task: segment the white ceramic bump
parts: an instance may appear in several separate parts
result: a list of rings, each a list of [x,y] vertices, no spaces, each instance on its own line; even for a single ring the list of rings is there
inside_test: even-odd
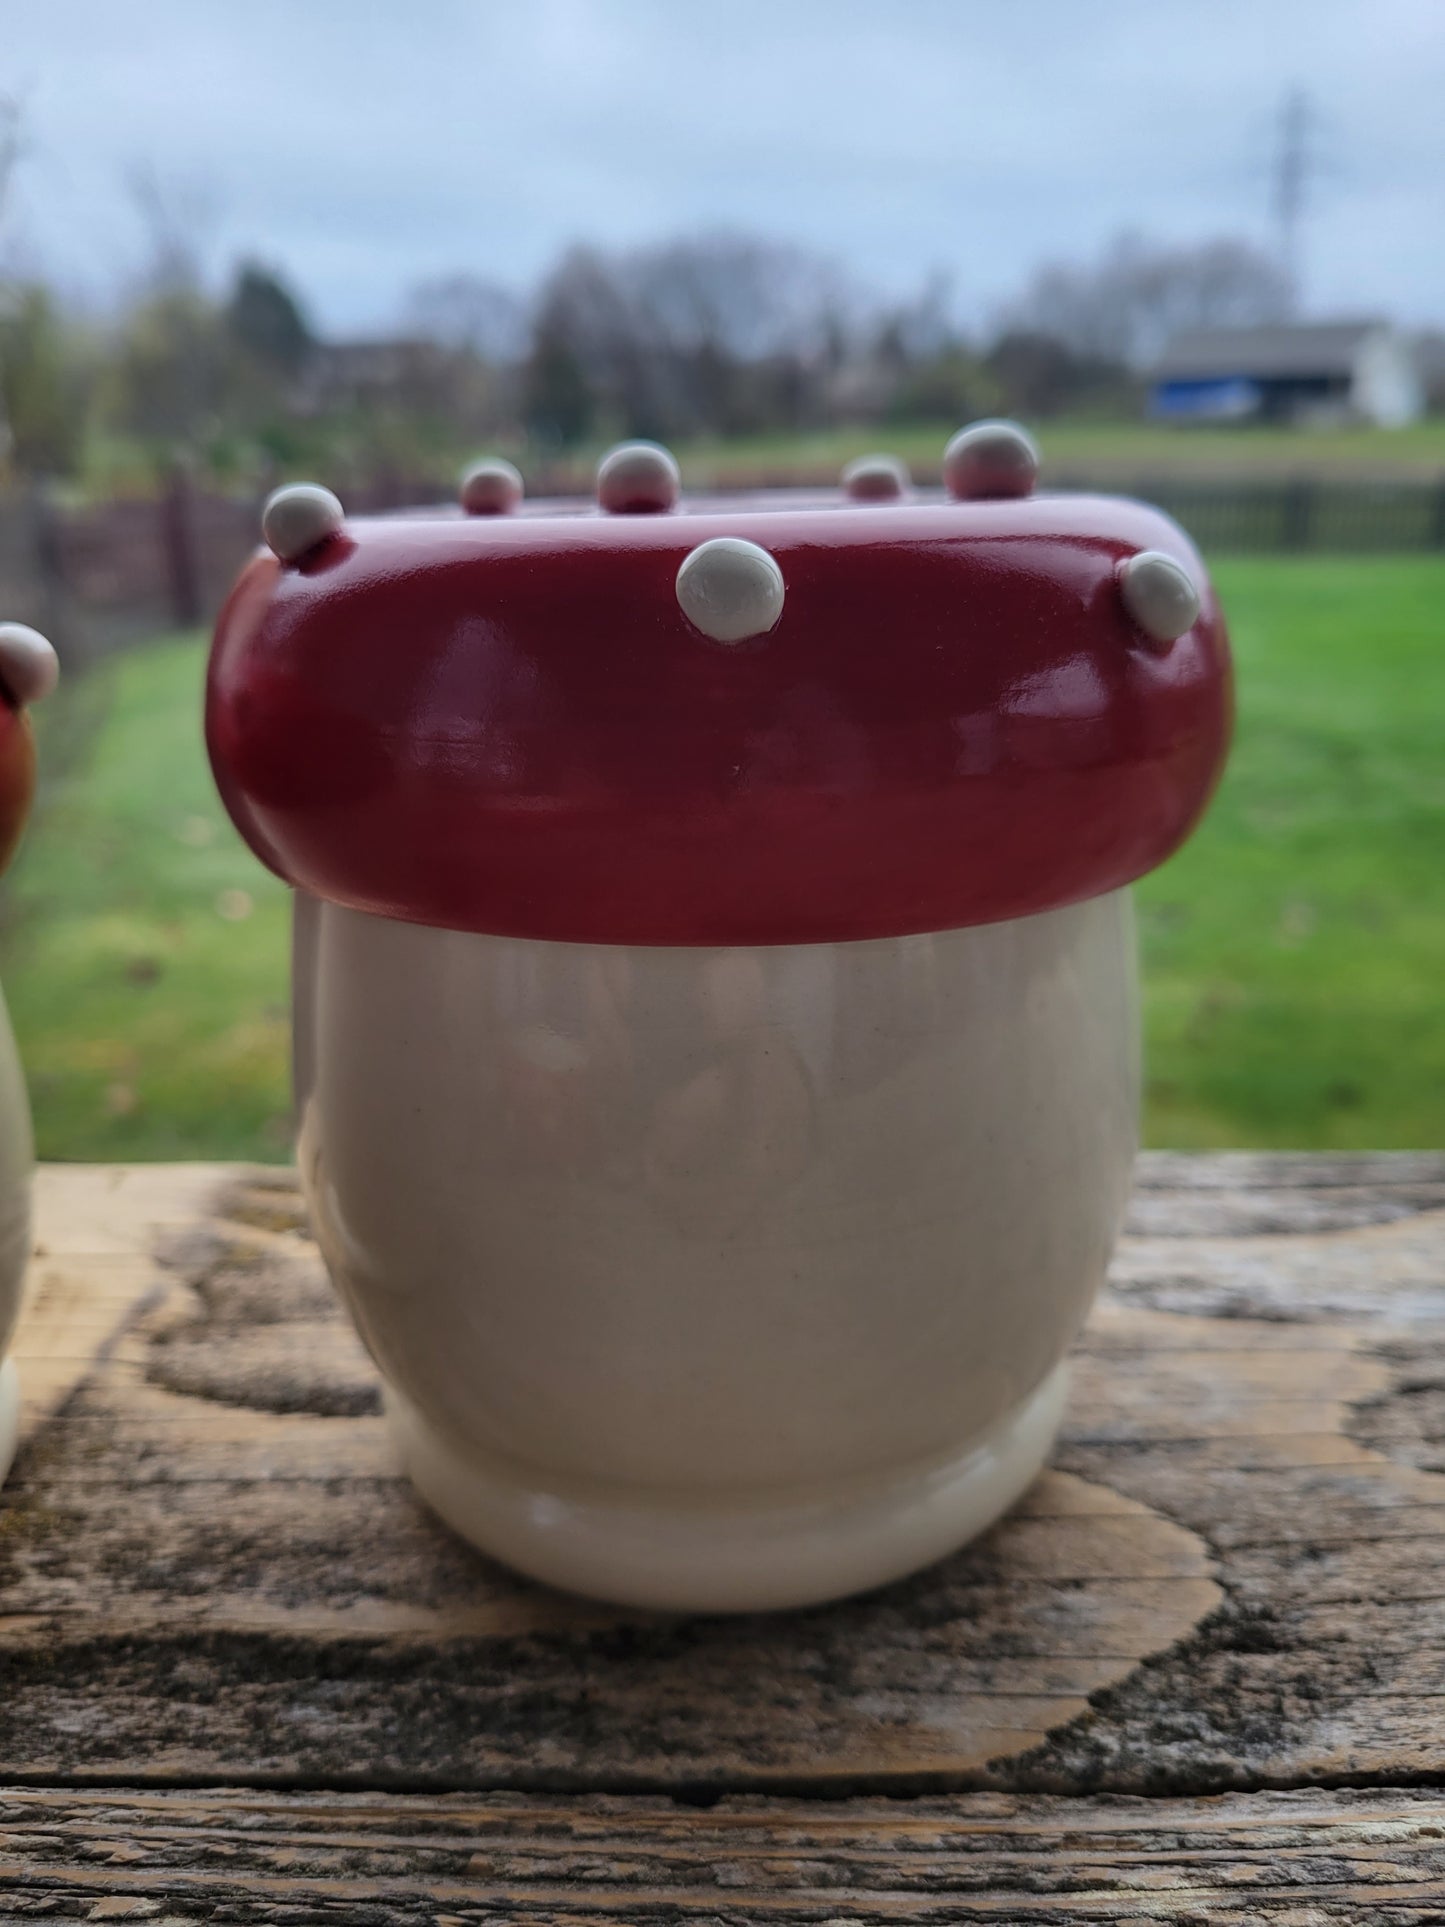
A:
[[[1132,931],[1126,895],[1119,894],[1008,924],[875,942],[723,950],[553,944],[426,929],[302,899],[296,946],[301,1168],[322,1252],[387,1383],[392,1429],[419,1489],[445,1518],[486,1550],[551,1583],[640,1606],[730,1611],[806,1604],[895,1578],[962,1543],[1012,1501],[1038,1470],[1058,1418],[1061,1361],[1105,1270],[1128,1186],[1138,1097]]]
[[[667,449],[652,442],[636,441],[619,444],[604,454],[597,469],[596,492],[599,506],[608,513],[662,513],[674,508],[680,496],[681,477],[676,461]]]
[[[718,537],[699,545],[683,560],[675,580],[678,603],[692,624],[712,640],[730,644],[768,633],[780,619],[785,599],[785,585],[780,565],[765,548],[739,537]]]
[[[344,526],[344,512],[341,502],[331,491],[314,484],[296,484],[279,488],[268,497],[262,512],[262,534],[266,543],[283,563],[297,561]]]
[[[864,502],[899,500],[907,494],[911,486],[909,471],[900,458],[882,453],[862,456],[847,464],[841,472],[840,481],[845,494],[850,500]]]
[[[0,997],[0,1481],[8,1471],[18,1435],[19,1381],[14,1362],[6,1357],[19,1318],[30,1246],[30,1186],[33,1157],[30,1116],[22,1072],[3,999]]]
[[[945,487],[955,499],[1000,499],[1027,496],[1035,489],[1040,462],[1037,444],[1019,424],[1006,420],[981,420],[962,429],[947,443],[943,463]]]
[[[518,469],[504,458],[494,457],[480,460],[469,466],[462,476],[459,489],[460,504],[467,515],[485,516],[514,513],[524,498],[524,481]]]
[[[1185,634],[1198,619],[1201,607],[1199,590],[1191,575],[1176,559],[1159,551],[1146,550],[1137,553],[1120,564],[1118,573],[1122,598],[1130,616],[1155,644],[1166,647]]]
[[[54,648],[44,636],[29,626],[15,622],[2,622],[0,626],[0,680],[15,703],[26,705],[40,701],[52,692],[58,679],[58,660]]]

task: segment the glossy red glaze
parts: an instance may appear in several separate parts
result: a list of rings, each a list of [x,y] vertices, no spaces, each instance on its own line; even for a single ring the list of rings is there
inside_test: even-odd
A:
[[[36,767],[33,735],[28,714],[0,691],[0,871],[7,865],[22,835],[34,792]]]
[[[296,566],[257,555],[221,613],[210,665],[206,734],[224,800],[251,848],[286,880],[343,905],[430,925],[548,939],[658,945],[760,944],[874,938],[1013,918],[1098,894],[1137,879],[1176,849],[1200,814],[1223,764],[1231,712],[1229,656],[1221,616],[1198,555],[1167,517],[1129,501],[1043,496],[1024,501],[618,517],[356,521]],[[673,578],[693,546],[719,534],[746,536],[776,556],[787,584],[783,617],[769,635],[728,647],[700,636],[679,610]],[[1200,621],[1162,652],[1131,624],[1117,590],[1117,562],[1144,547],[1164,550],[1189,566],[1204,595]]]

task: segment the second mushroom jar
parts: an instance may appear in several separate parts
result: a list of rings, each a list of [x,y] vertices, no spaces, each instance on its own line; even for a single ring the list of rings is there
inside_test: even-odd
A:
[[[592,512],[530,511],[507,464],[481,463],[463,483],[464,516],[348,521],[323,489],[283,490],[216,630],[207,732],[221,793],[251,848],[296,890],[294,1017],[300,1165],[322,1253],[385,1379],[389,1421],[416,1487],[443,1518],[481,1548],[539,1579],[617,1601],[672,1609],[741,1610],[812,1603],[887,1581],[955,1549],[1005,1509],[1039,1471],[1062,1415],[1066,1353],[1105,1271],[1128,1188],[1139,1100],[1135,957],[1128,888],[1189,834],[1221,771],[1231,710],[1223,621],[1197,553],[1169,519],[1132,501],[1034,494],[1035,451],[1017,427],[987,422],[949,444],[946,500],[915,499],[897,462],[855,463],[836,503],[684,506],[666,452],[630,444],[604,460]]]
[[[15,1360],[6,1356],[19,1322],[31,1248],[30,1190],[33,1149],[29,1108],[23,1075],[4,1000],[0,994],[0,1484],[5,1480],[19,1439],[22,1385]],[[0,622],[0,871],[6,867],[19,841],[34,796],[36,765],[28,708],[53,690],[59,669],[51,643],[25,624],[5,621]]]

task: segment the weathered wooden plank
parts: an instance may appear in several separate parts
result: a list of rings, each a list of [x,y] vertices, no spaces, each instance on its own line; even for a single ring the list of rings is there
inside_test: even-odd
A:
[[[911,1582],[827,1611],[756,1620],[664,1620],[576,1602],[514,1580],[436,1527],[393,1474],[371,1368],[331,1298],[287,1172],[230,1173],[218,1211],[203,1208],[221,1174],[46,1173],[40,1241],[75,1269],[66,1318],[26,1327],[27,1374],[47,1356],[54,1383],[0,1502],[0,1761],[9,1777],[450,1788],[1007,1788],[1080,1792],[1292,1785],[1324,1777],[1414,1778],[1440,1769],[1445,1696],[1445,1442],[1445,1373],[1430,1374],[1445,1331],[1445,1158],[1145,1160],[1140,1198],[1157,1217],[1121,1248],[1115,1278],[1080,1347],[1073,1400],[1055,1468],[988,1539]]]
[[[1390,1222],[1445,1207],[1445,1155],[1434,1153],[1393,1154],[1387,1163],[1378,1156],[1281,1153],[1216,1153],[1205,1155],[1155,1152],[1141,1157],[1127,1225],[1132,1236],[1176,1239],[1323,1232]]]
[[[704,1811],[656,1801],[585,1798],[561,1804],[538,1799],[214,1793],[83,1793],[67,1790],[0,1793],[0,1903],[5,1919],[207,1921],[253,1924],[344,1921],[351,1927],[459,1927],[463,1923],[699,1923],[699,1927],[842,1927],[875,1922],[1025,1923],[1254,1922],[1299,1927],[1439,1922],[1445,1907],[1445,1802],[1438,1794],[1401,1791],[1283,1793],[1189,1801],[1022,1799],[975,1794],[950,1801],[825,1803],[727,1800]]]
[[[21,1438],[29,1437],[64,1404],[71,1392],[107,1354],[119,1332],[160,1282],[153,1253],[166,1237],[191,1229],[226,1177],[226,1166],[189,1165],[41,1167],[34,1180],[36,1233],[25,1315],[14,1353],[23,1360]]]

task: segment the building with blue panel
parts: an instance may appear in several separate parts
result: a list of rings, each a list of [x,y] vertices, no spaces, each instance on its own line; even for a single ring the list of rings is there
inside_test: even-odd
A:
[[[1305,425],[1356,421],[1396,427],[1417,419],[1423,408],[1423,387],[1410,343],[1386,322],[1368,321],[1189,330],[1171,338],[1149,378],[1148,413],[1153,420],[1182,422],[1284,422]]]

